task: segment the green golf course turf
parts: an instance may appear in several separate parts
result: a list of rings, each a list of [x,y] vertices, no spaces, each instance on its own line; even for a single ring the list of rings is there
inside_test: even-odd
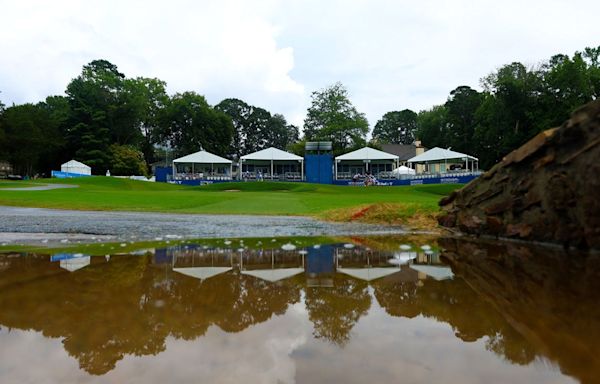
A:
[[[76,184],[78,188],[48,190],[44,191],[4,191],[0,187],[0,205],[12,206],[88,210],[143,211],[180,213],[236,214],[294,215],[315,216],[325,219],[343,220],[343,218],[327,217],[327,213],[337,210],[362,209],[371,205],[386,204],[404,211],[397,214],[401,217],[411,216],[416,212],[435,214],[438,210],[438,200],[463,185],[429,185],[398,187],[356,187],[298,183],[269,182],[221,183],[197,187],[182,186],[163,183],[153,183],[106,177],[88,177],[73,179],[46,179],[37,181],[43,183]]]

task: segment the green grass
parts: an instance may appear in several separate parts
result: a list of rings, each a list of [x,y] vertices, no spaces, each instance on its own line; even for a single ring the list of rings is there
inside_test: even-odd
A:
[[[0,205],[14,206],[90,210],[148,211],[159,212],[226,214],[251,214],[316,216],[325,211],[364,205],[382,203],[403,203],[431,212],[438,211],[437,201],[462,185],[429,185],[398,187],[357,187],[296,183],[263,182],[223,183],[197,187],[191,187],[161,183],[153,183],[106,177],[90,177],[73,179],[45,179],[37,182],[47,183],[77,184],[80,188],[60,189],[44,191],[0,191]]]
[[[20,188],[36,186],[37,184],[22,181],[0,180],[0,189],[3,188]]]

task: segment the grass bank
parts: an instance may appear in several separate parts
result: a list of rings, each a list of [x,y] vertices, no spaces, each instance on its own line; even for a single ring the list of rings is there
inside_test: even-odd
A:
[[[161,183],[152,183],[105,177],[90,177],[88,178],[39,180],[40,183],[78,184],[78,188],[37,191],[8,191],[0,189],[0,205],[30,207],[85,210],[188,213],[223,214],[295,215],[318,217],[326,220],[371,222],[401,224],[413,224],[417,228],[430,227],[438,210],[437,201],[461,185],[428,185],[404,187],[354,187],[299,183],[261,182],[233,183],[221,183],[198,187],[191,187]]]

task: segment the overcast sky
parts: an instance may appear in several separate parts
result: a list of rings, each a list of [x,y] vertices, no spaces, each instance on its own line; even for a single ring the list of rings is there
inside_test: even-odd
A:
[[[41,101],[48,95],[64,94],[67,83],[81,72],[82,66],[95,59],[107,59],[128,77],[156,77],[167,82],[169,93],[193,91],[203,94],[212,106],[225,98],[234,97],[283,115],[292,123],[301,125],[313,92],[340,81],[347,87],[353,104],[366,115],[372,128],[385,112],[407,108],[417,111],[445,102],[450,91],[461,84],[479,89],[479,79],[505,64],[516,61],[532,66],[557,53],[571,54],[588,46],[600,46],[598,23],[600,1],[512,0],[495,1],[323,0],[111,1],[60,1],[0,0],[0,99],[7,105]]]

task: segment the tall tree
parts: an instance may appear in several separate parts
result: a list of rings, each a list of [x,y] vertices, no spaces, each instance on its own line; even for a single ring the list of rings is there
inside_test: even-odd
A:
[[[417,118],[417,126],[416,137],[421,141],[423,145],[429,148],[438,147],[444,147],[446,144],[445,136],[447,132],[447,111],[444,105],[433,106],[430,110],[420,111]]]
[[[415,139],[415,134],[417,127],[417,115],[414,111],[407,109],[400,111],[387,112],[376,124],[373,131],[373,139],[379,143],[402,144],[412,144]]]
[[[188,154],[203,149],[222,156],[229,155],[230,144],[233,137],[233,126],[230,118],[223,113],[210,107],[204,97],[193,92],[176,93],[167,104],[163,118],[161,140],[168,141],[178,155]]]
[[[446,146],[458,151],[467,153],[472,151],[472,141],[476,123],[475,118],[475,112],[479,107],[483,100],[482,94],[467,86],[459,86],[451,92],[445,106],[447,112],[446,117],[448,131],[445,136],[446,142]]]
[[[347,90],[342,84],[338,82],[324,89],[313,92],[311,96],[312,100],[311,105],[308,109],[306,118],[304,122],[304,132],[306,140],[323,140],[332,141],[335,153],[345,152],[346,150],[360,147],[366,145],[366,136],[369,130],[368,122],[364,114],[358,112],[349,99]]]
[[[229,98],[222,101],[214,107],[216,109],[222,111],[231,118],[235,131],[235,139],[232,144],[231,153],[235,153],[238,157],[253,152],[272,146],[277,148],[284,149],[298,139],[299,131],[297,127],[288,125],[283,115],[277,114],[273,115],[268,111],[262,108],[249,105],[242,100]]]

